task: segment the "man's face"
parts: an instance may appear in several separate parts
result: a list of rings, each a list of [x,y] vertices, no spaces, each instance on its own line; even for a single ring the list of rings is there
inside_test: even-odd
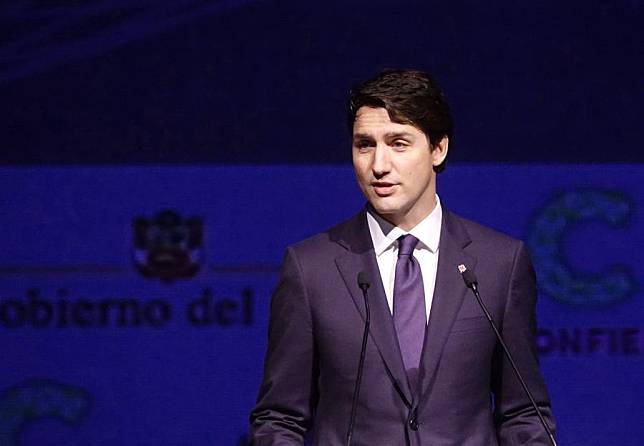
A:
[[[385,108],[361,107],[357,113],[353,128],[353,145],[352,149],[353,165],[360,188],[375,210],[388,221],[407,230],[411,229],[430,213],[435,205],[435,174],[433,167],[438,165],[444,160],[447,153],[448,141],[446,137],[433,148],[430,147],[428,139],[422,131],[411,125],[392,122]]]

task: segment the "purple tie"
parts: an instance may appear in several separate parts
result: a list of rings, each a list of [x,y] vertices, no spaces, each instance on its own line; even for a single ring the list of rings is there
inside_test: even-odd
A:
[[[404,364],[412,390],[416,390],[418,383],[418,374],[426,327],[426,317],[424,291],[422,275],[419,263],[413,256],[413,251],[419,240],[411,235],[407,234],[398,239],[399,247],[395,273],[393,309],[393,316]]]

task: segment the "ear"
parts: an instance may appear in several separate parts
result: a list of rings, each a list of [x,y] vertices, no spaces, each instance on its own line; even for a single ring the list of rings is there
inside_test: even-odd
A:
[[[432,162],[434,167],[439,166],[446,158],[448,152],[449,140],[448,136],[444,136],[438,143],[433,145],[431,151],[432,158]]]

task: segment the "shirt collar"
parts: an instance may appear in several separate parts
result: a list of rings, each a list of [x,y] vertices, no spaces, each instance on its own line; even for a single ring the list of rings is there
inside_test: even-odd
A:
[[[437,252],[439,243],[442,219],[442,209],[438,195],[436,195],[436,205],[430,214],[409,231],[406,231],[398,227],[393,225],[380,216],[372,209],[368,206],[367,218],[369,229],[373,243],[376,256],[379,256],[393,245],[399,237],[408,233],[418,238],[420,242],[418,246],[426,248],[433,253]]]

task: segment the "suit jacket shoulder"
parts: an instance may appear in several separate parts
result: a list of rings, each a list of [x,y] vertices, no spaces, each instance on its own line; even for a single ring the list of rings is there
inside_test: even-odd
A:
[[[499,231],[492,228],[460,216],[448,210],[444,210],[443,224],[447,227],[444,229],[450,233],[458,239],[467,241],[473,245],[469,247],[479,252],[493,252],[497,255],[504,253],[514,253],[523,246],[523,242]]]
[[[338,254],[348,249],[358,253],[372,248],[371,240],[366,219],[366,211],[363,209],[350,218],[326,230],[288,246],[299,255],[306,256],[312,255],[316,257],[326,254]]]

